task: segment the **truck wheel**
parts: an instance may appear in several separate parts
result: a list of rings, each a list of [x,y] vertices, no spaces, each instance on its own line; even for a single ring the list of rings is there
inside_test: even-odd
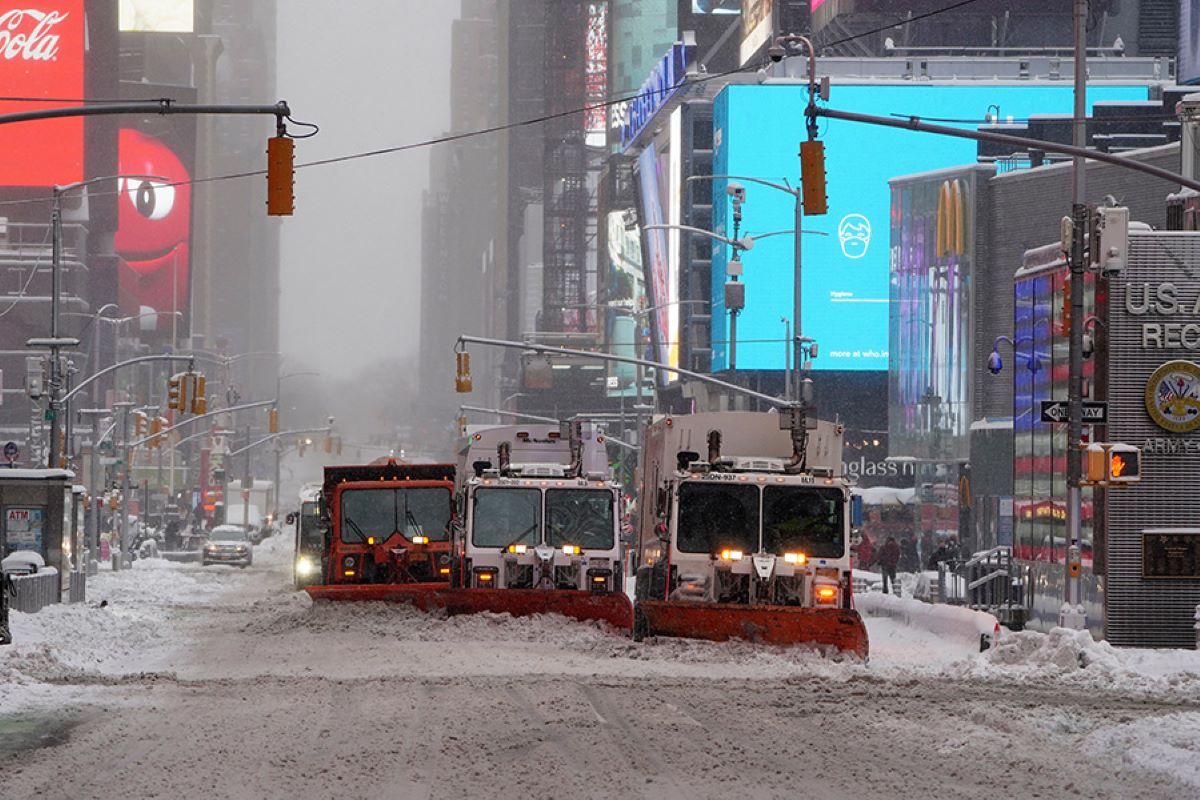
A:
[[[635,642],[642,642],[648,634],[648,624],[644,614],[639,604],[635,602],[634,607],[634,615],[632,631],[632,640]]]

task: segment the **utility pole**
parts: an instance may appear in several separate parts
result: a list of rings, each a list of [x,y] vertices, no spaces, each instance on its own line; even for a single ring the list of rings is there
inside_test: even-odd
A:
[[[122,453],[119,517],[117,523],[117,537],[111,559],[113,572],[122,569],[128,529],[128,502],[130,487],[130,474],[133,449],[130,445],[129,424],[130,411],[137,404],[131,401],[121,401],[113,404],[122,416],[119,422],[121,430],[121,444],[117,451]]]
[[[1078,565],[1081,560],[1082,466],[1082,409],[1085,251],[1089,215],[1086,200],[1086,159],[1077,154],[1073,159],[1072,184],[1071,241],[1069,256],[1071,319],[1068,333],[1069,342],[1067,460],[1067,508],[1068,548],[1064,565],[1065,593],[1059,616],[1059,627],[1078,629],[1086,628],[1086,610],[1082,602],[1081,587]],[[1086,22],[1087,0],[1073,0],[1074,46],[1074,92],[1073,147],[1086,148]]]

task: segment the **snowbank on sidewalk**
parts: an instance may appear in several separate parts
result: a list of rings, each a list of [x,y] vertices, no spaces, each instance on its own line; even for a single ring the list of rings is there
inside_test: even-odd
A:
[[[993,636],[998,628],[998,620],[991,614],[962,607],[939,604],[933,604],[889,594],[871,592],[855,595],[855,606],[863,615],[891,617],[905,624],[938,634],[944,637],[960,640],[965,644],[973,642],[977,647],[982,635]]]

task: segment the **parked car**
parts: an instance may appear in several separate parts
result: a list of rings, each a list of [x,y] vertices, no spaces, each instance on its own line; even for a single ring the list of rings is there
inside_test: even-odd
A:
[[[211,531],[208,543],[204,546],[202,560],[203,567],[215,563],[235,564],[243,568],[251,565],[253,557],[253,546],[244,528],[239,525],[218,525]]]

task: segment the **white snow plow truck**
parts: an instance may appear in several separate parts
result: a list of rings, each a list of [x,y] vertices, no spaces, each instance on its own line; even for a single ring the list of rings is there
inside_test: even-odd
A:
[[[632,606],[622,587],[624,561],[620,536],[621,488],[611,479],[603,437],[576,420],[563,427],[543,424],[483,427],[470,430],[460,452],[459,525],[454,535],[451,584],[473,600],[479,609],[518,615],[553,612],[582,620],[601,620],[628,630],[632,624]]]
[[[781,409],[779,413],[719,412],[657,418],[647,429],[641,456],[637,559],[633,637],[674,636],[722,641],[737,638],[776,644],[814,643],[868,657],[866,626],[852,606],[851,541],[852,505],[849,482],[842,474],[842,425],[808,418],[799,407]]]

